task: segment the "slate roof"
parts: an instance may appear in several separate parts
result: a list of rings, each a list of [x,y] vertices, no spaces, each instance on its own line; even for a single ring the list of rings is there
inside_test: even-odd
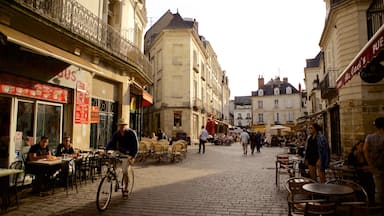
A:
[[[234,100],[234,104],[237,105],[251,105],[252,101],[251,103],[251,96],[235,96]]]
[[[279,92],[281,96],[282,95],[286,94],[286,88],[291,86],[292,94],[299,93],[299,92],[293,85],[288,82],[282,82],[278,76],[276,79],[271,79],[268,83],[264,84],[264,86],[260,89],[263,89],[264,96],[267,96],[274,95],[274,90],[275,88],[279,88]],[[252,96],[258,96],[258,91],[252,91]]]
[[[320,51],[315,58],[311,59],[306,59],[306,67],[308,68],[319,67],[320,65],[320,61],[322,56],[322,52]]]

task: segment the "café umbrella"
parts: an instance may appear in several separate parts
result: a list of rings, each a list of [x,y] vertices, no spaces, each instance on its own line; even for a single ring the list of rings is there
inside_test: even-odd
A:
[[[275,133],[279,134],[282,132],[280,131],[286,132],[290,132],[291,130],[291,128],[286,126],[280,125],[275,125],[270,127],[271,132],[275,132]]]

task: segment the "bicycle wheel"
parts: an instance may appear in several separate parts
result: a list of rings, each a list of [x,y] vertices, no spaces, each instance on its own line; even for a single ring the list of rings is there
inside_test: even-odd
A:
[[[113,180],[109,177],[108,176],[104,176],[101,180],[97,190],[96,203],[97,208],[99,211],[103,211],[106,210],[109,205],[111,201],[112,191]]]

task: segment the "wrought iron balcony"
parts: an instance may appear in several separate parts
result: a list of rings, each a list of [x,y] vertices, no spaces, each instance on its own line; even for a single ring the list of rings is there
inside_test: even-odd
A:
[[[330,99],[336,96],[337,96],[337,91],[335,87],[334,86],[330,86],[329,77],[329,73],[327,73],[324,77],[324,79],[320,82],[321,98],[324,99]]]
[[[117,31],[109,25],[105,21],[100,19],[94,14],[75,0],[47,0],[43,1],[35,0],[13,0],[23,7],[46,18],[89,42],[110,53],[116,57],[125,61],[140,69],[146,76],[150,77],[150,72],[151,68],[148,60],[142,52],[118,31]]]

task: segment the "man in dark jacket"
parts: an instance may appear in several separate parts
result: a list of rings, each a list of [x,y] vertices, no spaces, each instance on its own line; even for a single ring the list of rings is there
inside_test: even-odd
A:
[[[124,119],[119,119],[117,124],[119,129],[113,134],[110,142],[106,145],[106,150],[114,150],[120,152],[120,155],[123,156],[122,161],[122,167],[124,178],[124,189],[123,194],[124,198],[128,198],[128,165],[134,165],[134,158],[136,157],[138,149],[138,141],[137,137],[136,132],[131,129],[125,127],[129,124],[127,124]]]

